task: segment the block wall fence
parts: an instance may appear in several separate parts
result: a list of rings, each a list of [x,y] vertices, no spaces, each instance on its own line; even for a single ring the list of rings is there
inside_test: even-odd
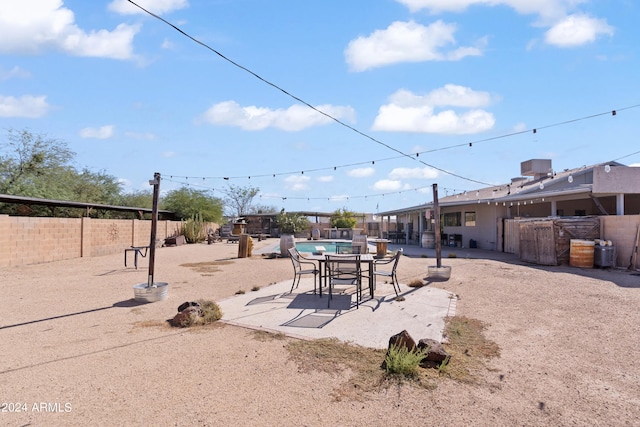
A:
[[[64,218],[24,217],[0,215],[0,267],[16,266],[49,262],[82,257],[94,257],[122,252],[131,246],[144,246],[150,244],[151,220],[102,219],[88,218]],[[640,222],[640,215],[631,215],[617,216],[601,216],[601,238],[612,241],[616,248],[616,267],[628,267],[635,244],[636,235]],[[161,241],[167,237],[179,234],[181,221],[158,221],[157,238]],[[210,224],[206,226],[217,230],[218,224]],[[635,269],[640,267],[640,255],[636,264]]]
[[[76,218],[21,217],[16,216],[0,215],[0,267],[16,266],[49,262],[82,257],[94,257],[122,252],[131,246],[145,246],[150,244],[151,220],[143,220]],[[156,238],[160,240],[179,234],[181,227],[181,221],[158,221]],[[215,230],[218,225],[211,224]]]
[[[617,216],[612,215],[608,216],[600,216],[601,232],[602,239],[611,240],[616,249],[616,267],[629,267],[631,258],[636,242],[637,231],[640,224],[640,215],[631,215]],[[637,269],[640,264],[640,257],[639,255],[635,266],[630,266]]]

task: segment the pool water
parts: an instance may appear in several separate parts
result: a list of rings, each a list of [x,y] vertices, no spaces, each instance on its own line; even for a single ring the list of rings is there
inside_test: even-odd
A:
[[[321,246],[325,248],[325,252],[330,254],[336,252],[336,241],[311,241],[309,242],[296,242],[295,244],[297,249],[301,252],[312,253],[317,251],[316,247]]]
[[[325,253],[330,254],[336,254],[336,243],[351,245],[351,240],[307,240],[303,241],[296,242],[296,247],[300,252],[312,254],[318,252],[315,246],[321,246],[325,248]],[[280,243],[271,249],[272,252],[280,252]],[[375,246],[368,245],[369,247],[369,252],[375,251]]]
[[[296,247],[300,252],[305,253],[317,253],[316,247],[321,246],[325,248],[325,253],[329,254],[336,253],[336,245],[338,244],[351,246],[351,241],[345,240],[316,240],[314,241],[299,241],[295,242]],[[274,252],[280,252],[280,247],[279,245],[274,248]],[[373,249],[369,246],[369,252]]]

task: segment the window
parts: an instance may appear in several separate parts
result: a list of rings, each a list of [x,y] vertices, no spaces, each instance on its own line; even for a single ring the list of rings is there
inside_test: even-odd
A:
[[[461,226],[461,212],[454,212],[450,213],[444,213],[443,216],[443,221],[442,221],[444,226]]]
[[[468,227],[476,226],[476,213],[474,212],[465,212],[465,221],[464,225]]]

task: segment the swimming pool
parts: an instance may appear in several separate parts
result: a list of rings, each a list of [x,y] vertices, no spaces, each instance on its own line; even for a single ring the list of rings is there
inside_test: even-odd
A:
[[[319,251],[317,247],[324,247],[326,253],[336,253],[336,241],[324,241],[318,240],[316,241],[296,242],[295,244],[297,249],[301,252],[311,253]],[[346,244],[350,244],[350,242],[346,241],[340,242],[341,243]]]
[[[345,244],[349,246],[351,245],[351,240],[309,240],[307,241],[296,241],[295,243],[296,247],[300,252],[305,253],[315,253],[319,250],[315,247],[320,247],[320,246],[325,248],[324,252],[329,254],[336,253],[336,248],[337,244]],[[280,252],[280,247],[279,245],[273,249],[276,252]],[[372,248],[369,244],[369,251],[372,251]],[[375,247],[373,249],[375,252]]]

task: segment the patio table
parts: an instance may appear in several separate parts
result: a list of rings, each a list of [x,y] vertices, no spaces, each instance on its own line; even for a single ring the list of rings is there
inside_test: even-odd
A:
[[[325,255],[317,255],[313,254],[311,255],[301,255],[301,257],[308,260],[317,261],[320,277],[320,296],[322,296],[322,288],[327,285],[327,262]],[[360,254],[360,262],[367,265],[369,292],[372,299],[374,296],[374,276],[373,272],[374,266],[374,254]],[[346,257],[353,257],[353,254],[336,254],[332,257],[343,255]]]

